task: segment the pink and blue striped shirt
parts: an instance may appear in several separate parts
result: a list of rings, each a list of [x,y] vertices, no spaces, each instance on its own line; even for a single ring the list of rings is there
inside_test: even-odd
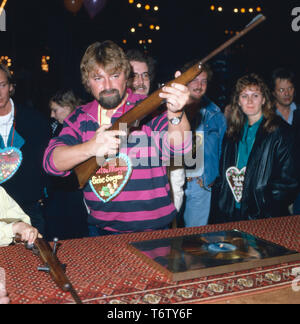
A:
[[[171,199],[170,188],[165,163],[171,156],[183,154],[191,149],[191,137],[187,137],[179,148],[171,147],[168,140],[168,123],[167,114],[164,113],[148,121],[143,121],[139,130],[131,133],[125,146],[122,146],[120,151],[127,154],[133,163],[133,172],[127,184],[121,193],[115,199],[105,204],[97,198],[88,182],[84,189],[84,195],[86,203],[90,211],[89,223],[107,231],[126,233],[164,229],[170,224],[176,215],[176,211]],[[80,144],[90,140],[94,135],[99,126],[98,119],[98,101],[93,101],[85,106],[80,107],[65,120],[63,129],[58,137],[51,140],[45,152],[44,159],[44,168],[48,174],[59,176],[68,176],[71,172],[61,172],[57,170],[53,161],[53,151],[59,146]],[[125,107],[120,107],[112,118],[112,125],[124,113],[131,109],[145,97],[134,94],[128,89],[128,97]]]

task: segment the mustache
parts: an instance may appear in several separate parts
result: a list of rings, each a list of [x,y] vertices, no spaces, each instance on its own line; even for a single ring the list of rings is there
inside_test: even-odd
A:
[[[103,90],[102,93],[101,91],[99,95],[100,97],[104,95],[115,94],[119,94],[119,91],[116,89],[112,89],[110,90]]]
[[[146,90],[147,89],[145,85],[137,85],[139,86],[135,86],[134,89],[134,90],[141,89]]]

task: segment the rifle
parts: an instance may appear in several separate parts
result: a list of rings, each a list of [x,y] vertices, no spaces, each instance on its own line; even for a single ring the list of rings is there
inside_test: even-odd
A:
[[[56,237],[54,240],[54,246],[53,250],[48,242],[38,237],[32,245],[26,244],[25,245],[27,249],[32,250],[33,254],[39,256],[44,265],[43,267],[38,267],[38,271],[43,271],[49,273],[56,284],[61,289],[65,292],[70,292],[76,304],[82,304],[81,300],[65,273],[66,266],[60,263],[56,255],[58,239]],[[15,237],[15,243],[23,243],[21,240],[21,236],[17,234]]]
[[[167,83],[166,86],[170,86],[174,82],[181,84],[186,85],[200,74],[202,65],[207,62],[227,48],[260,24],[267,18],[260,14],[247,25],[245,29],[216,49],[206,57],[190,68],[184,73],[177,78]],[[129,127],[134,124],[137,120],[141,120],[156,110],[162,103],[163,99],[159,97],[160,89],[158,89],[144,100],[132,109],[119,118],[109,130],[118,130],[120,124],[125,124]],[[80,188],[83,188],[89,179],[99,168],[96,157],[93,157],[74,168]]]

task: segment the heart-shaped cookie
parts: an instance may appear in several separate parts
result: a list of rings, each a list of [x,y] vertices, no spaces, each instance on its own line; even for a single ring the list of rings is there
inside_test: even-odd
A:
[[[124,188],[129,180],[132,173],[132,165],[130,160],[128,156],[124,154],[120,153],[117,157],[113,158],[106,159],[104,163],[90,179],[89,183],[93,191],[100,201],[106,203],[112,200],[118,196]]]
[[[13,177],[21,165],[22,159],[22,153],[19,149],[15,148],[9,147],[10,148],[0,149],[0,184],[1,184]]]
[[[246,170],[246,167],[240,170],[239,169],[235,167],[230,167],[226,172],[226,178],[229,185],[231,189],[235,199],[237,203],[240,203],[242,199],[243,193],[244,182]]]

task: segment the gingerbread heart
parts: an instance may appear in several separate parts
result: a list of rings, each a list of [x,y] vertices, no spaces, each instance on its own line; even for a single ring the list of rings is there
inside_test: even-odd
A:
[[[1,184],[7,181],[15,175],[21,165],[22,159],[22,153],[19,149],[15,148],[9,147],[10,148],[0,149],[0,184]]]
[[[226,172],[226,178],[232,192],[237,203],[240,203],[242,199],[243,193],[244,182],[246,170],[246,167],[240,170],[239,169],[235,167],[230,167]]]
[[[128,156],[124,154],[120,153],[117,157],[113,158],[106,159],[104,163],[90,179],[89,183],[93,191],[100,201],[106,203],[116,198],[122,191],[129,180],[132,173],[132,165],[130,160]]]

